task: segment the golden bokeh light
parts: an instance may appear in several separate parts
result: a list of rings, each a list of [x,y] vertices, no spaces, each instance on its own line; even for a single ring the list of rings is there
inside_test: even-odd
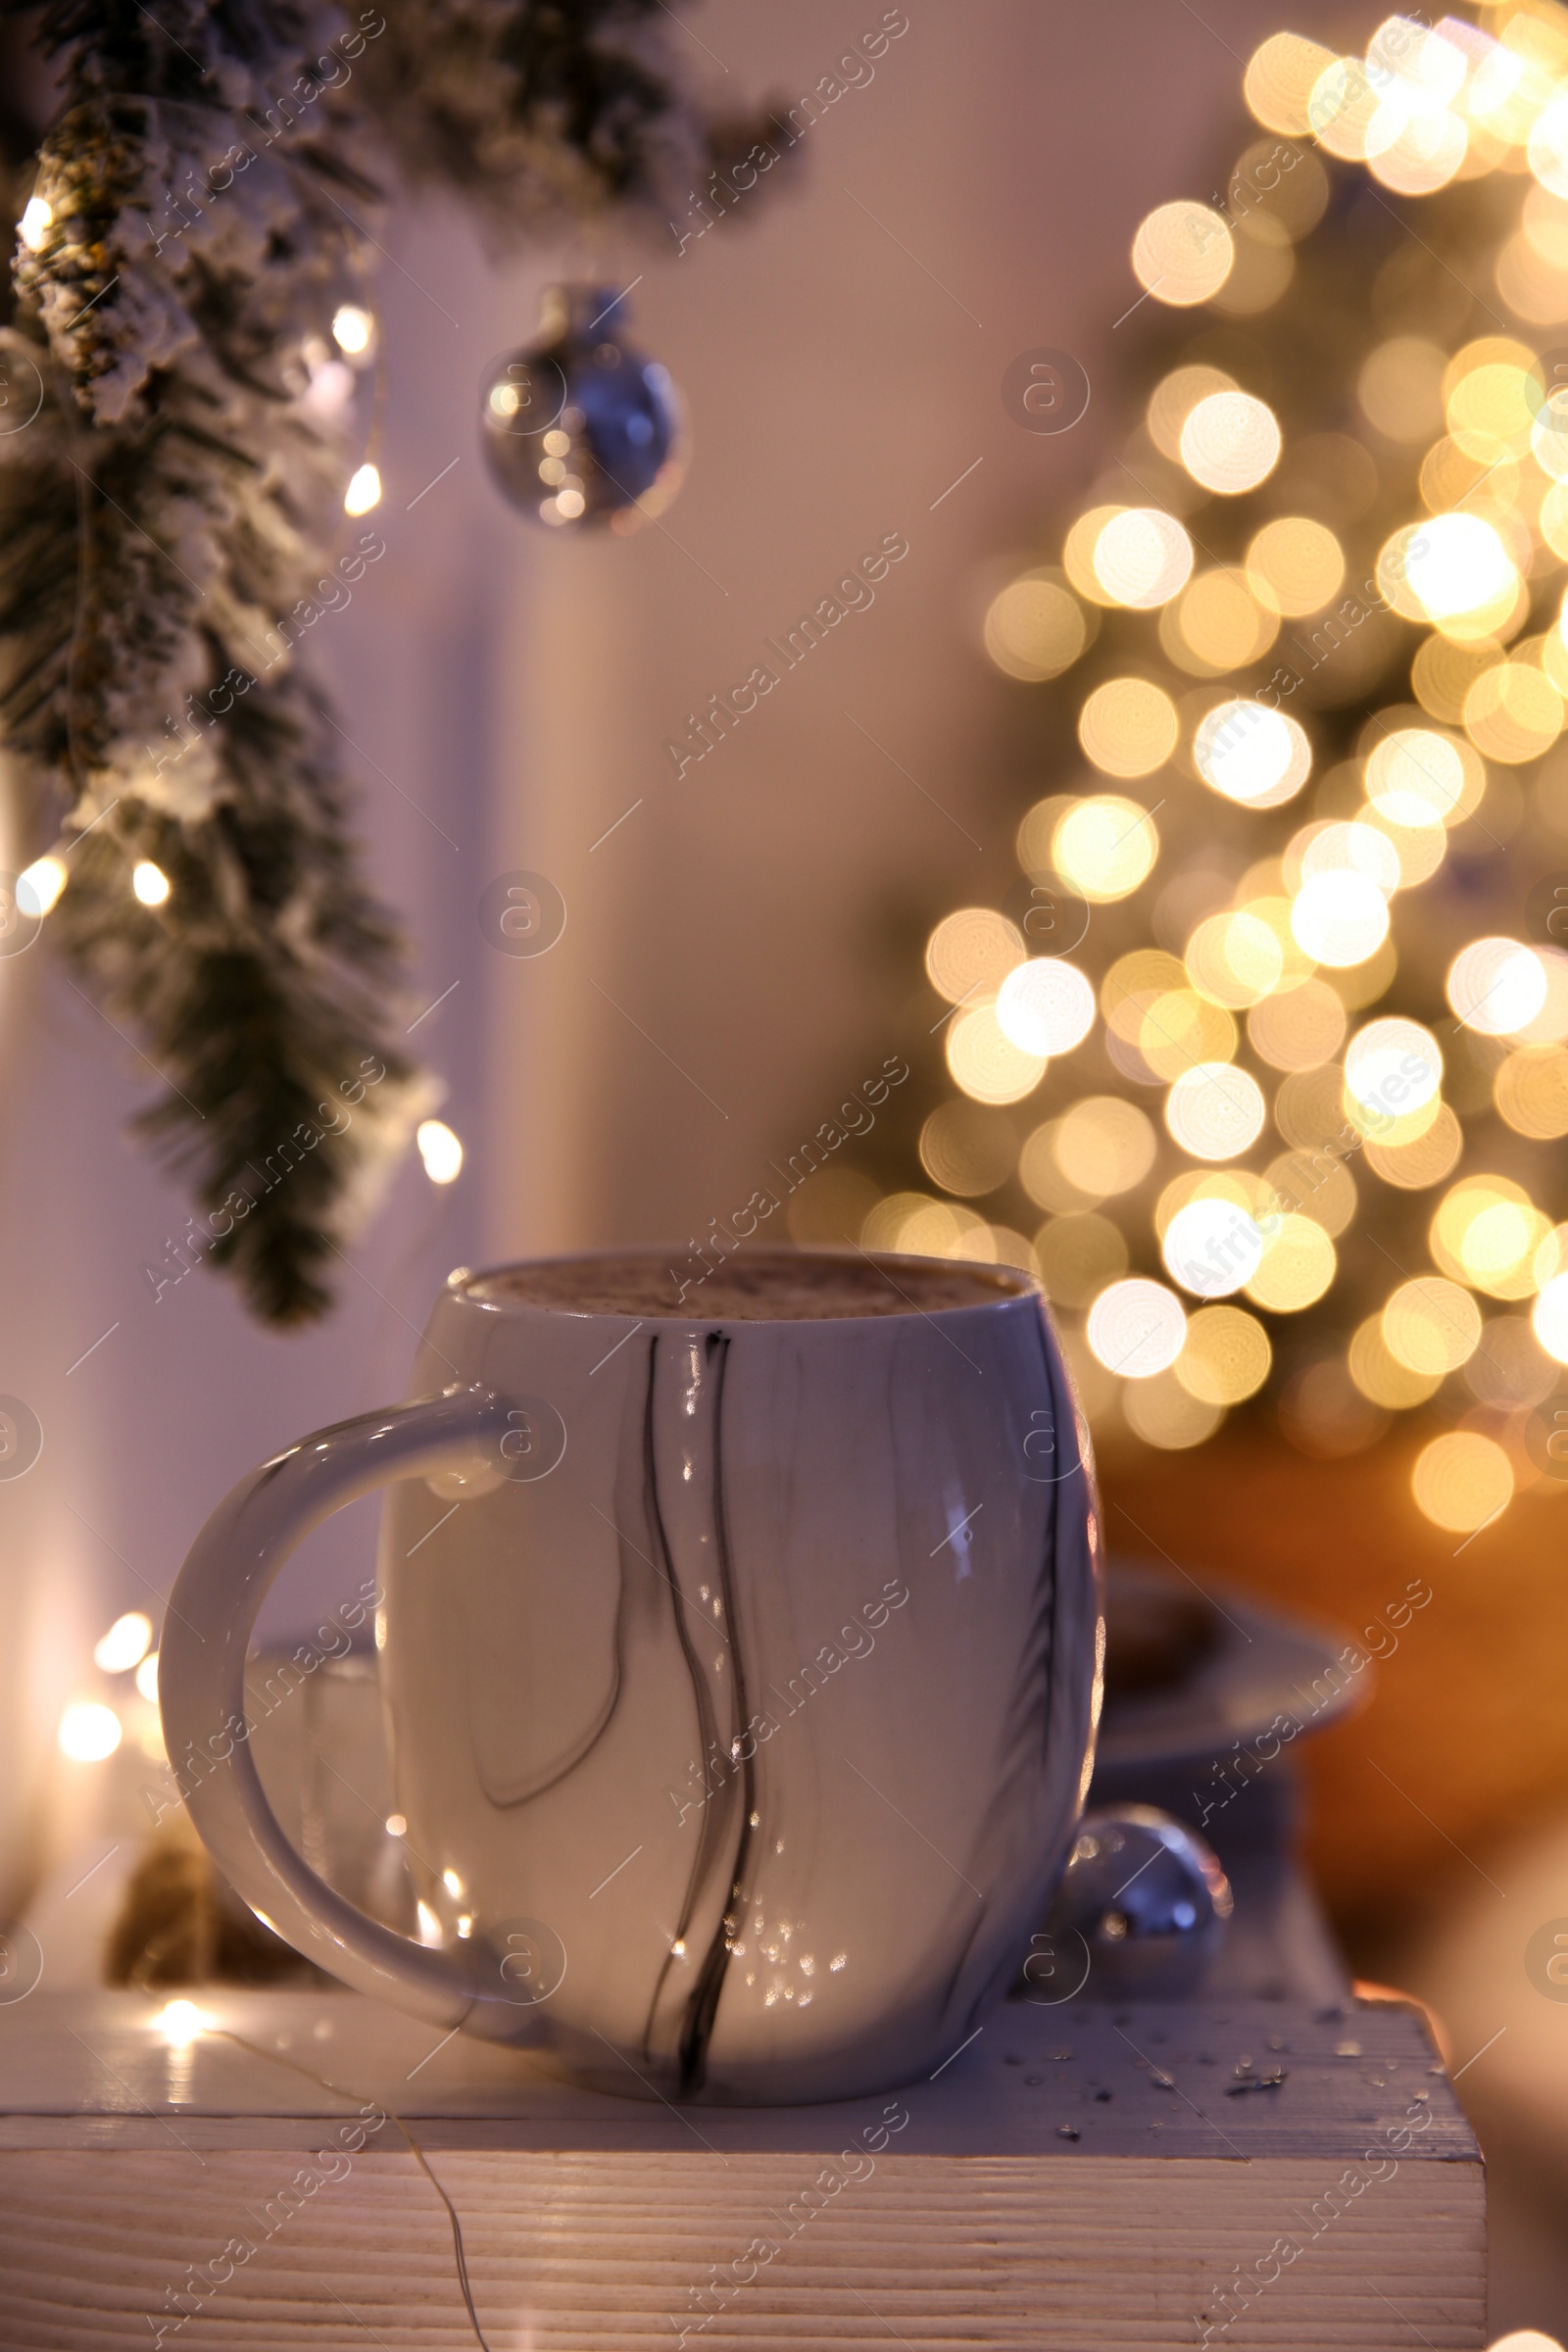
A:
[[[1085,1335],[1094,1353],[1105,1369],[1130,1382],[1148,1379],[1171,1366],[1180,1353],[1186,1335],[1186,1312],[1175,1293],[1162,1284],[1144,1277],[1130,1277],[1113,1282],[1097,1297],[1089,1312]]]
[[[1446,109],[1407,109],[1385,99],[1378,107],[1367,129],[1365,154],[1368,169],[1385,186],[1405,195],[1430,195],[1447,184],[1463,166],[1470,143],[1465,123]]]
[[[1279,989],[1292,992],[1311,976],[1314,961],[1304,954],[1295,939],[1291,927],[1291,901],[1274,888],[1279,879],[1279,861],[1271,859],[1265,879],[1270,886],[1259,893],[1253,889],[1264,869],[1255,867],[1239,888],[1237,895],[1237,910],[1249,914],[1273,931],[1283,956]]]
[[[1193,408],[1181,431],[1180,461],[1195,480],[1215,494],[1233,496],[1255,489],[1273,470],[1281,456],[1282,439],[1278,422],[1267,404],[1238,389],[1208,395]]]
[[[1334,1063],[1289,1072],[1277,1090],[1273,1107],[1273,1121],[1286,1142],[1298,1149],[1319,1150],[1335,1142],[1338,1149],[1344,1149],[1343,1071]]]
[[[1459,1429],[1434,1439],[1419,1454],[1412,1472],[1412,1491],[1419,1510],[1435,1525],[1450,1533],[1476,1534],[1505,1511],[1514,1494],[1514,1473],[1506,1451],[1497,1442],[1477,1431]]]
[[[1464,1140],[1461,1124],[1449,1104],[1439,1102],[1434,1119],[1419,1135],[1397,1142],[1367,1141],[1362,1155],[1370,1170],[1383,1181],[1402,1190],[1423,1190],[1440,1182],[1451,1172],[1462,1152]]]
[[[1363,1132],[1376,1137],[1380,1127],[1389,1127],[1436,1102],[1443,1081],[1444,1059],[1438,1040],[1430,1029],[1406,1016],[1378,1017],[1358,1030],[1347,1051],[1344,1063],[1346,1090]]]
[[[1444,429],[1445,416],[1442,385],[1447,358],[1440,346],[1416,335],[1398,335],[1378,346],[1363,365],[1358,381],[1358,400],[1369,420],[1388,438],[1402,443],[1419,443]]]
[[[1017,1152],[1015,1136],[1004,1112],[964,1100],[951,1100],[937,1106],[924,1121],[918,1144],[919,1158],[928,1176],[945,1192],[968,1199],[990,1193],[1007,1181],[1013,1172]]]
[[[1158,508],[1134,508],[1117,512],[1105,522],[1093,543],[1092,566],[1103,601],[1142,611],[1155,610],[1176,595],[1190,578],[1194,562],[1193,542],[1179,520]]]
[[[1446,107],[1456,98],[1467,76],[1467,57],[1439,31],[1422,30],[1420,23],[1407,16],[1391,16],[1377,28],[1367,46],[1368,68],[1380,87],[1382,104],[1396,103],[1431,111]]]
[[[1111,903],[1127,897],[1141,885],[1155,864],[1160,841],[1152,815],[1136,803],[1113,795],[1096,795],[1077,802],[1058,819],[1053,831],[1051,862],[1071,887],[1092,904]]]
[[[1003,1033],[1012,1045],[1028,1055],[1044,1057],[1063,1054],[1075,1049],[1090,1032],[1098,1005],[1093,985],[1079,969],[1060,957],[1034,958],[1014,967],[1004,980],[996,1000],[996,1016]]]
[[[1145,416],[1151,437],[1161,454],[1173,463],[1180,463],[1182,429],[1193,409],[1202,400],[1216,393],[1236,390],[1234,379],[1222,370],[1207,365],[1179,367],[1161,379],[1152,396]]]
[[[1386,897],[1371,879],[1353,871],[1340,870],[1314,874],[1304,879],[1292,904],[1292,931],[1299,947],[1316,962],[1336,969],[1360,965],[1377,951],[1388,935],[1390,920]]]
[[[1372,1402],[1389,1411],[1408,1410],[1428,1400],[1440,1386],[1444,1374],[1416,1372],[1392,1353],[1383,1335],[1383,1314],[1374,1314],[1360,1324],[1351,1339],[1347,1358],[1349,1375],[1359,1392]]]
[[[1441,1377],[1461,1367],[1480,1343],[1482,1324],[1480,1310],[1468,1290],[1449,1280],[1428,1275],[1402,1283],[1391,1297],[1382,1313],[1382,1335],[1386,1346],[1397,1363],[1424,1377]]]
[[[1184,1388],[1202,1403],[1230,1407],[1255,1394],[1265,1383],[1272,1363],[1272,1348],[1262,1325],[1244,1309],[1223,1303],[1200,1308],[1189,1320],[1183,1348],[1172,1370]]]
[[[1196,1396],[1181,1380],[1178,1369],[1171,1368],[1125,1391],[1122,1409],[1129,1427],[1148,1444],[1164,1450],[1182,1450],[1203,1443],[1223,1420],[1223,1408]]]
[[[1563,699],[1544,670],[1528,662],[1506,661],[1485,669],[1469,688],[1464,707],[1464,725],[1481,754],[1502,763],[1519,764],[1539,759],[1552,746],[1562,728],[1564,712]]]
[[[1035,1255],[1047,1296],[1054,1304],[1075,1309],[1087,1308],[1103,1290],[1125,1272],[1128,1262],[1127,1244],[1119,1228],[1102,1214],[1091,1212],[1054,1216],[1039,1228],[1034,1240]]]
[[[1507,240],[1496,257],[1493,275],[1499,295],[1515,314],[1535,325],[1551,325],[1568,318],[1568,266],[1541,250],[1540,244],[1522,229]]]
[[[1389,834],[1381,828],[1353,820],[1318,819],[1298,833],[1287,847],[1282,863],[1287,888],[1298,893],[1301,884],[1317,874],[1346,872],[1358,873],[1370,880],[1387,899],[1400,887],[1401,870],[1397,852]]]
[[[1568,270],[1568,203],[1539,185],[1528,190],[1520,217],[1520,234],[1542,258],[1555,269]]]
[[[1004,674],[1024,682],[1041,682],[1058,675],[1075,662],[1090,641],[1090,616],[1059,573],[1043,568],[1021,576],[995,596],[984,618],[984,641],[989,658]]]
[[[1007,1227],[992,1224],[989,1233],[994,1251],[993,1263],[1011,1266],[1034,1275],[1039,1273],[1038,1258],[1032,1243],[1026,1237]]]
[[[1558,95],[1543,109],[1530,131],[1527,152],[1530,169],[1544,189],[1558,197],[1568,197],[1568,97]]]
[[[1414,827],[1446,822],[1459,803],[1464,787],[1464,768],[1456,746],[1447,738],[1423,729],[1400,729],[1377,741],[1368,758],[1365,774],[1367,797],[1372,807],[1394,824]]]
[[[1556,383],[1548,392],[1536,415],[1531,433],[1531,451],[1542,470],[1560,486],[1568,477],[1568,387]]]
[[[1509,1054],[1494,1074],[1494,1091],[1497,1112],[1516,1133],[1538,1140],[1553,1140],[1568,1134],[1568,1053],[1559,1044],[1521,1047]]]
[[[1141,285],[1155,299],[1175,307],[1189,307],[1208,301],[1224,285],[1235,261],[1235,245],[1222,215],[1191,200],[1178,200],[1154,209],[1140,225],[1132,249],[1132,266]]]
[[[867,1213],[861,1231],[861,1244],[865,1249],[933,1256],[980,1256],[981,1262],[994,1261],[986,1222],[977,1213],[956,1202],[939,1200],[913,1191],[897,1193],[877,1202]]]
[[[1422,461],[1417,482],[1422,502],[1433,515],[1465,507],[1474,501],[1493,510],[1508,509],[1520,494],[1522,479],[1520,464],[1505,456],[1488,465],[1468,455],[1446,434],[1434,443]]]
[[[1526,45],[1534,28],[1523,16],[1506,28],[1507,42],[1491,44],[1462,101],[1469,121],[1491,135],[1496,163],[1514,162],[1507,150],[1525,146],[1558,76],[1527,54]]]
[[[1368,731],[1371,738],[1365,768],[1366,793],[1373,809],[1391,825],[1414,830],[1434,824],[1452,826],[1474,811],[1485,790],[1485,766],[1469,742],[1426,728],[1396,727],[1386,731],[1380,718]]]
[[[1561,561],[1568,562],[1568,481],[1555,483],[1542,505],[1539,519],[1540,534],[1548,548]]]
[[[1537,951],[1545,978],[1545,994],[1540,1011],[1508,1034],[1523,1044],[1556,1044],[1568,1039],[1568,954],[1557,948],[1544,947]]]
[[[1310,110],[1311,96],[1323,73],[1335,63],[1334,52],[1317,43],[1291,32],[1280,32],[1264,41],[1247,64],[1243,94],[1252,115],[1266,128],[1291,138],[1305,138],[1314,130]]]
[[[1102,505],[1089,510],[1074,522],[1068,532],[1063,547],[1062,567],[1073,591],[1093,605],[1103,607],[1119,601],[1102,586],[1095,566],[1095,552],[1101,535],[1110,522],[1128,512],[1122,505]]]
[[[1193,1201],[1207,1200],[1233,1204],[1254,1222],[1275,1213],[1276,1205],[1271,1189],[1262,1177],[1246,1169],[1203,1167],[1183,1170],[1162,1186],[1154,1205],[1152,1224],[1162,1246],[1175,1216]]]
[[[1285,967],[1281,944],[1273,928],[1247,909],[1238,909],[1209,916],[1196,928],[1188,944],[1184,962],[1193,986],[1200,994],[1230,1010],[1254,1006],[1277,987]]]
[[[1116,959],[1101,981],[1101,1009],[1112,1032],[1136,1046],[1145,1013],[1160,995],[1186,986],[1185,966],[1177,957],[1157,949],[1138,949]]]
[[[1134,1042],[1150,1070],[1158,1078],[1171,1083],[1197,1064],[1229,1062],[1234,1056],[1240,1038],[1235,1021],[1225,1008],[1185,986],[1159,994],[1143,1008]]]
[[[1302,516],[1284,516],[1267,523],[1251,538],[1246,560],[1248,581],[1253,595],[1262,606],[1286,617],[1301,617],[1321,610],[1339,591],[1345,576],[1345,556],[1338,539],[1326,525]]]
[[[1503,1313],[1485,1320],[1481,1343],[1464,1369],[1465,1384],[1479,1401],[1507,1409],[1535,1405],[1544,1400],[1558,1385],[1558,1368],[1539,1346],[1528,1313]]]
[[[1447,512],[1396,530],[1380,551],[1376,568],[1377,586],[1392,609],[1407,620],[1431,622],[1450,637],[1471,642],[1493,635],[1511,619],[1521,591],[1517,569],[1495,528],[1479,515]]]
[[[1391,847],[1396,870],[1396,889],[1416,888],[1438,871],[1447,854],[1448,836],[1440,822],[1410,826],[1394,824],[1377,808],[1369,805],[1357,821],[1382,834]]]
[[[947,1024],[946,1057],[951,1075],[962,1092],[980,1103],[1003,1105],[1020,1101],[1038,1085],[1047,1065],[1045,1056],[1032,1054],[1017,1048],[1000,1026],[994,1003],[982,1002],[959,1009]]]
[[[1548,1233],[1537,1250],[1533,1269],[1534,1279],[1539,1290],[1544,1291],[1558,1274],[1568,1269],[1568,1222],[1556,1226]]]
[[[1265,1250],[1257,1270],[1245,1287],[1246,1296],[1265,1310],[1278,1313],[1298,1312],[1316,1302],[1330,1288],[1338,1266],[1333,1240],[1319,1223],[1302,1213],[1287,1213],[1270,1220],[1265,1236]]]
[[[1170,1088],[1165,1106],[1165,1122],[1176,1143],[1193,1157],[1208,1160],[1230,1159],[1248,1150],[1261,1132],[1267,1109],[1260,1088],[1250,1074],[1226,1062],[1202,1062],[1183,1071]]]
[[[1025,874],[1035,877],[1052,876],[1054,872],[1052,843],[1054,830],[1061,817],[1077,805],[1077,796],[1070,793],[1055,793],[1035,804],[1020,821],[1015,841],[1018,861]]]
[[[1298,721],[1255,701],[1234,700],[1220,704],[1206,713],[1198,727],[1193,746],[1194,763],[1205,783],[1226,798],[1252,808],[1267,808],[1282,805],[1301,789],[1311,771],[1311,747]]]
[[[1062,1169],[1056,1156],[1055,1142],[1059,1120],[1048,1120],[1031,1130],[1019,1153],[1017,1175],[1022,1189],[1037,1206],[1056,1214],[1067,1214],[1098,1206],[1104,1196],[1099,1191],[1076,1186]]]
[[[1250,1042],[1258,1055],[1275,1068],[1291,1072],[1309,1070],[1331,1061],[1344,1041],[1347,1025],[1347,1010],[1339,995],[1327,983],[1311,978],[1298,986],[1264,999],[1250,1011],[1248,1026]]]
[[[1477,676],[1496,659],[1495,647],[1490,642],[1467,647],[1438,633],[1425,639],[1417,651],[1411,666],[1411,687],[1424,710],[1447,726],[1462,724],[1465,703]]]
[[[950,1003],[959,1004],[979,991],[996,991],[1010,970],[1025,960],[1027,952],[1020,932],[1008,918],[989,907],[972,906],[956,909],[936,925],[926,946],[925,968],[932,987]]]
[[[1517,1182],[1495,1174],[1476,1174],[1458,1180],[1442,1199],[1429,1229],[1429,1244],[1434,1261],[1450,1280],[1468,1285],[1500,1298],[1521,1299],[1532,1296],[1538,1287],[1535,1264],[1542,1245],[1552,1231],[1549,1223]]]
[[[1446,982],[1447,999],[1460,1024],[1486,1036],[1507,1036],[1528,1027],[1545,1004],[1548,974],[1541,956],[1531,948],[1507,937],[1486,937],[1467,944],[1452,963]]]
[[[1149,1174],[1157,1153],[1157,1137],[1151,1120],[1134,1104],[1115,1095],[1084,1098],[1064,1112],[1054,1128],[1054,1157],[1069,1181],[1085,1194],[1104,1199],[1132,1190]]]
[[[1267,1169],[1264,1175],[1278,1208],[1308,1215],[1333,1238],[1337,1238],[1352,1222],[1358,1205],[1356,1188],[1346,1161],[1335,1154],[1297,1151],[1279,1156]]]
[[[1189,1200],[1170,1216],[1161,1238],[1163,1262],[1172,1279],[1182,1288],[1204,1299],[1222,1298],[1239,1290],[1255,1274],[1264,1250],[1264,1234],[1247,1208],[1206,1191]]]
[[[1544,1284],[1532,1311],[1532,1330],[1539,1345],[1555,1362],[1568,1364],[1568,1271],[1554,1275]]]
[[[1343,161],[1357,162],[1365,160],[1367,134],[1378,107],[1379,95],[1361,59],[1348,56],[1333,59],[1320,74],[1309,96],[1307,108],[1310,130],[1326,151]]]
[[[1167,761],[1178,741],[1179,723],[1174,704],[1160,688],[1140,677],[1119,677],[1105,681],[1089,696],[1079,716],[1079,740],[1089,760],[1105,773],[1121,778],[1144,777]]]
[[[1023,882],[999,909],[961,906],[931,931],[926,961],[956,1099],[922,1108],[916,1192],[847,1202],[842,1221],[878,1246],[1036,1270],[1057,1307],[1090,1409],[1156,1448],[1196,1446],[1272,1380],[1282,1434],[1324,1459],[1372,1445],[1396,1413],[1435,1402],[1451,1431],[1419,1455],[1415,1503],[1458,1547],[1521,1486],[1539,1487],[1543,1405],[1568,1353],[1568,1220],[1553,1226],[1548,1149],[1568,1137],[1568,965],[1525,893],[1568,856],[1568,619],[1558,613],[1568,524],[1568,17],[1544,0],[1511,0],[1469,21],[1388,17],[1358,59],[1285,32],[1259,42],[1245,76],[1259,131],[1210,201],[1160,204],[1139,225],[1132,256],[1143,294],[1178,309],[1213,306],[1172,348],[1121,474],[1101,473],[1055,565],[1012,566],[988,582],[983,643],[996,670],[1027,685],[1088,672],[1048,713],[1038,799],[1016,833]],[[1439,200],[1432,237],[1378,234],[1364,304],[1335,306],[1325,255],[1297,247],[1352,180],[1419,224],[1421,197],[1492,174],[1487,199]],[[1251,321],[1293,281],[1293,325],[1312,317],[1350,353],[1333,429],[1315,432],[1291,363]],[[1045,1218],[1032,1239],[978,1212],[1010,1185]],[[1474,234],[1447,284],[1425,267],[1467,204]],[[1030,887],[1067,917],[1036,937]],[[1269,1338],[1274,1314],[1304,1317],[1289,1349]],[[1358,233],[1336,202],[1335,255]],[[1362,1314],[1382,1261],[1386,1306]],[[1512,1174],[1459,1174],[1481,1155]]]
[[[1467,357],[1462,352],[1446,370],[1446,380],[1453,385],[1446,402],[1446,419],[1449,436],[1463,454],[1490,467],[1504,456],[1521,456],[1530,449],[1540,398],[1534,354],[1517,345],[1504,360],[1491,359],[1467,368],[1454,378]]]
[[[1534,1207],[1513,1201],[1495,1201],[1481,1211],[1465,1227],[1459,1253],[1468,1279],[1491,1296],[1516,1300],[1536,1295],[1535,1267],[1541,1246],[1552,1230],[1544,1216]]]
[[[1278,614],[1255,597],[1247,575],[1233,567],[1218,566],[1195,575],[1179,599],[1165,609],[1160,621],[1160,643],[1168,658],[1187,673],[1203,677],[1218,676],[1259,661],[1275,641],[1279,627]]]

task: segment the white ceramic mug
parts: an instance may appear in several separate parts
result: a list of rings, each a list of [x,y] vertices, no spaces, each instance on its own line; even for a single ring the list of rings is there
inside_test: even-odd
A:
[[[307,1437],[241,1482],[202,1530],[172,1594],[159,1668],[167,1749],[197,1827],[231,1883],[281,1936],[352,1985],[441,2024],[537,2049],[556,2072],[607,2090],[733,2103],[815,2101],[857,2095],[929,2074],[959,2047],[1016,1973],[1068,1853],[1087,1784],[1102,1677],[1098,1515],[1086,1436],[1038,1285],[1005,1269],[974,1269],[976,1303],[927,1307],[954,1266],[892,1256],[874,1262],[907,1309],[773,1320],[581,1311],[508,1295],[521,1269],[453,1277],[431,1315],[408,1401]],[[307,1867],[270,1813],[247,1742],[243,1676],[249,1636],[268,1586],[305,1533],[379,1482],[394,1482],[384,1516],[378,1643],[399,1805],[420,1889],[421,1943],[365,1917]]]

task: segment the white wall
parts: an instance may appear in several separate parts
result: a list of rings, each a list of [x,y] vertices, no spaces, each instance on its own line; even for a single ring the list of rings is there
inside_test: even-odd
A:
[[[303,1431],[397,1392],[430,1293],[453,1262],[639,1236],[677,1240],[747,1199],[767,1155],[812,1129],[854,1081],[902,1045],[915,975],[881,946],[883,909],[1006,887],[1012,815],[987,773],[995,699],[971,637],[972,573],[1086,482],[1117,418],[1115,319],[1137,293],[1125,257],[1138,219],[1166,196],[1208,193],[1237,108],[1242,56],[1270,25],[1240,0],[1204,0],[1203,19],[1166,0],[1071,11],[1058,0],[908,1],[910,28],[804,139],[799,177],[689,245],[607,242],[594,272],[626,283],[645,339],[686,391],[696,464],[664,529],[592,545],[544,537],[496,499],[473,449],[474,389],[487,359],[532,333],[547,262],[492,269],[445,208],[407,208],[384,274],[386,557],[318,641],[365,779],[364,822],[379,877],[410,922],[424,1004],[460,984],[416,1033],[470,1152],[464,1180],[439,1197],[410,1168],[344,1276],[335,1319],[288,1339],[250,1326],[222,1283],[199,1273],[156,1303],[137,1267],[180,1228],[181,1196],[124,1137],[148,1073],[36,950],[0,969],[0,1390],[25,1397],[46,1429],[37,1468],[0,1487],[0,1895],[23,1879],[61,1703],[84,1684],[90,1642],[115,1612],[165,1591],[200,1519],[244,1468]],[[692,19],[697,60],[726,96],[768,91],[792,105],[883,12],[835,0],[714,0]],[[851,616],[717,753],[676,781],[662,742],[890,529],[910,543],[869,611]],[[1058,440],[1027,436],[1001,410],[1000,376],[1018,350],[1047,343],[1075,350],[1097,383],[1086,423]],[[568,899],[566,936],[537,962],[502,958],[480,941],[475,906],[486,880],[511,866],[545,870]],[[357,1580],[369,1529],[317,1537],[270,1608],[274,1629]],[[597,850],[589,845],[639,796],[644,805]],[[462,464],[408,511],[454,455]]]

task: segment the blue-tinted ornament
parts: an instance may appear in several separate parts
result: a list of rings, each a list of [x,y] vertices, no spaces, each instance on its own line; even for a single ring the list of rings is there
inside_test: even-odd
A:
[[[565,284],[546,291],[539,340],[496,363],[481,391],[481,435],[491,472],[511,502],[553,528],[608,525],[623,535],[667,507],[683,479],[683,434],[680,402],[666,370],[626,341],[626,299],[604,287]]]
[[[1130,1804],[1088,1813],[1032,1958],[1025,1966],[1023,1991],[1037,1999],[1058,1994],[1071,1984],[1066,1961],[1076,1954],[1078,1985],[1099,1998],[1182,1997],[1196,1990],[1222,1942],[1233,1908],[1230,1885],[1210,1846],[1188,1826],[1153,1807]]]

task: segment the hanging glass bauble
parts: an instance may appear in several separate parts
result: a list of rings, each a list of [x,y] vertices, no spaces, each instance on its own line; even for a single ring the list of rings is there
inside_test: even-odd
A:
[[[681,406],[667,371],[625,339],[626,303],[610,289],[574,284],[552,287],[545,296],[539,339],[498,362],[483,386],[480,429],[491,471],[510,501],[552,527],[607,525],[623,534],[659,514],[672,500],[683,476]]]

